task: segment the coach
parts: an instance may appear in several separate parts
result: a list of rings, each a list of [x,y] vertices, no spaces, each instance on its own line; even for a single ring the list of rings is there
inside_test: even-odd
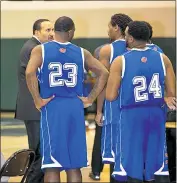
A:
[[[47,42],[53,39],[53,24],[47,19],[38,19],[33,25],[33,35],[23,46],[20,52],[20,60],[18,66],[18,93],[16,107],[15,118],[21,120],[23,120],[25,124],[28,137],[28,140],[29,148],[34,150],[36,154],[36,158],[32,168],[27,178],[27,182],[30,183],[38,183],[43,182],[43,173],[41,170],[41,159],[39,150],[40,148],[39,140],[40,136],[40,112],[36,109],[31,95],[27,87],[25,76],[25,73],[28,62],[30,58],[31,52],[34,47],[45,42]]]

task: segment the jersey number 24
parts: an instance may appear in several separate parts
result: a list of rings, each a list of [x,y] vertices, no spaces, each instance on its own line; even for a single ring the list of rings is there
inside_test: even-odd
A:
[[[54,71],[50,72],[49,77],[50,88],[51,87],[62,86],[66,85],[68,87],[75,87],[77,83],[77,74],[78,68],[76,64],[72,63],[66,63],[63,65],[60,63],[50,63],[48,67],[49,70],[53,70],[56,69],[56,71]],[[68,72],[68,77],[67,81],[66,79],[61,79],[61,78],[63,74],[63,70],[70,70],[70,72]]]
[[[136,86],[134,89],[134,92],[135,102],[147,101],[149,99],[149,95],[147,94],[152,93],[155,99],[156,98],[162,98],[162,93],[161,86],[159,80],[159,75],[158,73],[154,73],[151,79],[149,86],[148,85],[147,87],[146,77],[142,76],[138,76],[134,77],[132,81],[134,85],[139,84],[140,82],[140,86]],[[145,92],[145,91],[147,88],[148,87],[148,92]]]

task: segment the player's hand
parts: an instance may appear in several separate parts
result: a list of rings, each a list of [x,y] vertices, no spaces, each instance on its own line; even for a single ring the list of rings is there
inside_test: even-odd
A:
[[[34,101],[36,107],[40,112],[41,110],[40,109],[44,106],[48,104],[46,103],[49,103],[55,96],[54,95],[48,98],[44,99],[41,98],[36,101]]]
[[[87,98],[89,97],[82,97],[78,96],[78,99],[79,97],[82,101],[84,106],[84,108],[90,107],[92,104],[92,102]]]
[[[101,113],[97,113],[95,118],[95,122],[96,122],[98,126],[102,126],[103,124],[103,118],[102,120],[103,114]]]
[[[171,109],[172,110],[176,110],[177,106],[177,101],[175,97],[165,97],[164,99],[166,103],[170,110]]]

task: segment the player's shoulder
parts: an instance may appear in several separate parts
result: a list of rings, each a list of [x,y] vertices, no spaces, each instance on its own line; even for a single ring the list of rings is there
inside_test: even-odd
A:
[[[125,45],[126,43],[125,39],[119,39],[114,41],[110,44],[115,45]]]
[[[100,51],[103,46],[108,45],[106,44],[102,45],[101,45],[94,50],[94,55],[98,60],[99,58]]]
[[[132,54],[136,51],[133,49],[126,48],[126,50],[124,54],[121,56],[127,56]]]
[[[84,48],[72,43],[70,43],[69,46],[72,50],[79,51],[81,50],[82,51],[86,50]]]
[[[126,41],[124,39],[121,39],[117,40],[111,43],[111,49],[115,49],[116,51],[116,49],[123,50],[121,49],[125,50],[127,45],[126,46]]]
[[[108,45],[106,44],[102,45],[101,45],[96,48],[94,52],[99,52],[103,46]]]
[[[42,43],[41,46],[41,47],[48,48],[46,49],[53,47],[55,45],[57,45],[57,42],[53,41],[49,41],[49,42]]]
[[[111,44],[107,44],[103,46],[102,46],[100,50],[100,53],[106,53],[104,54],[108,53],[108,55],[111,51]]]
[[[163,53],[162,49],[157,45],[153,43],[149,44],[147,44],[147,47],[151,48],[153,50],[158,52]]]

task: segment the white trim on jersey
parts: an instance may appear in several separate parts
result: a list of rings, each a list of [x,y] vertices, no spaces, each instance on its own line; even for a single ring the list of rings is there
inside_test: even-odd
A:
[[[166,68],[165,67],[163,57],[161,52],[160,55],[161,60],[164,73],[164,76],[166,76]]]
[[[52,167],[50,168],[57,167],[61,167],[63,166],[59,163],[58,162],[52,155],[51,158],[54,163],[48,164],[42,164],[41,168],[43,169],[44,168],[49,168]]]
[[[42,64],[40,69],[42,73],[42,70],[44,62],[45,55],[44,50],[44,46],[45,45],[41,44],[42,52]]]
[[[125,58],[122,54],[122,73],[121,77],[123,78],[125,73]]]
[[[103,138],[104,138],[103,152],[102,152],[102,157],[104,157],[104,154],[105,154],[105,144],[106,144],[106,127],[105,127],[105,133]],[[106,121],[107,122],[107,117],[106,117],[106,113],[105,110],[104,110],[105,114],[104,114],[104,118],[105,118],[104,124],[107,125]],[[106,101],[104,105],[104,109],[106,109]],[[105,123],[106,123],[106,124]]]
[[[153,46],[155,44],[151,43],[148,43],[145,45],[149,46]]]
[[[119,41],[125,41],[125,39],[118,39],[113,42],[113,43]]]
[[[151,48],[147,47],[146,47],[141,49],[139,48],[132,48],[131,51],[135,50],[138,51],[145,51]]]
[[[57,42],[55,43],[66,45],[71,44],[71,42],[64,42],[66,43],[59,42],[55,40],[53,40],[53,42]]]
[[[46,105],[45,108],[45,114],[47,129],[49,141],[48,142],[50,148],[49,149],[50,153],[50,157],[53,162],[54,163],[48,164],[44,164],[44,145],[45,141],[44,143],[43,133],[42,122],[41,123],[42,136],[43,142],[43,153],[42,162],[42,166],[41,168],[56,167],[62,167],[62,165],[53,157],[51,153],[52,153],[51,141],[50,137],[50,133],[48,121],[47,110]],[[42,114],[41,116],[41,121],[42,119]]]
[[[87,72],[85,68],[85,61],[84,50],[85,49],[81,48],[81,52],[83,64],[83,69],[84,73],[88,73]]]
[[[112,44],[110,44],[111,49],[110,62],[109,60],[110,64],[111,64],[113,60],[112,61],[114,53],[114,49]]]
[[[159,170],[154,173],[156,175],[169,175],[169,171],[163,171],[164,165],[164,161],[162,165],[162,166]]]
[[[127,176],[127,174],[121,163],[120,164],[120,170],[122,171],[117,171],[119,172],[115,171],[111,174],[113,175],[118,175],[123,176]]]
[[[45,141],[44,143],[44,137],[42,125],[43,120],[42,115],[42,111],[41,113],[41,120],[40,124],[41,130],[42,140],[43,148],[42,146],[43,150],[42,161],[42,165],[44,161],[44,145]]]
[[[113,162],[114,164],[115,160],[114,158],[102,158],[102,161],[105,162]]]
[[[126,176],[127,174],[122,164],[122,160],[121,162],[122,158],[122,139],[121,134],[122,136],[121,128],[121,124],[122,112],[121,110],[119,121],[119,125],[118,123],[119,127],[119,131],[120,139],[119,138],[120,142],[118,143],[117,141],[116,144],[116,152],[118,147],[117,146],[118,145],[119,145],[119,149],[120,155],[119,154],[120,162],[120,166],[119,164],[120,168],[120,171],[113,171],[112,175],[117,175]],[[117,151],[116,153],[118,153]]]

